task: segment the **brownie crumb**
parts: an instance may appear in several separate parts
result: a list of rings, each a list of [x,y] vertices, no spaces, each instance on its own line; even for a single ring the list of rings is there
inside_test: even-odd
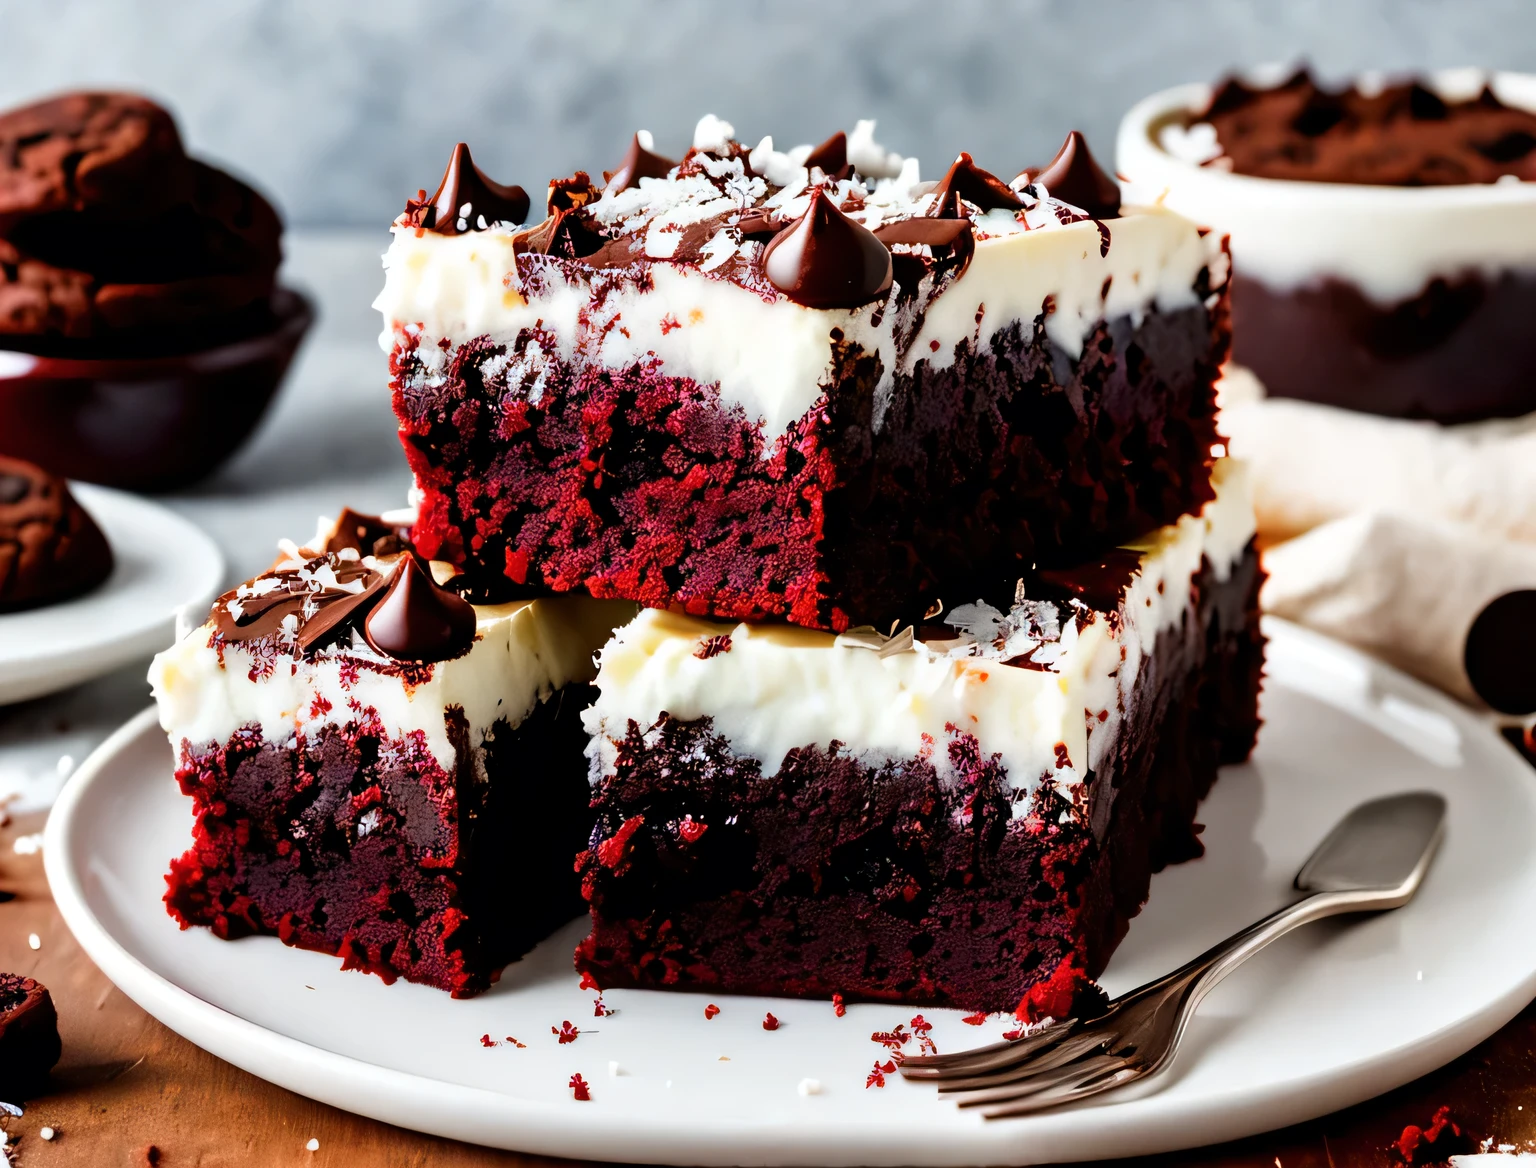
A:
[[[1446,1162],[1451,1156],[1469,1154],[1477,1150],[1477,1141],[1450,1118],[1450,1108],[1443,1106],[1436,1111],[1430,1125],[1424,1128],[1409,1123],[1392,1146],[1403,1163],[1415,1167]]]
[[[0,973],[0,1099],[15,1101],[31,1097],[45,1087],[51,1070],[61,1055],[56,1012],[49,992],[40,982],[17,975]]]

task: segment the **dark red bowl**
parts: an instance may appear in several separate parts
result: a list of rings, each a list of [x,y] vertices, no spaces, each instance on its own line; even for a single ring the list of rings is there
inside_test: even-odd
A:
[[[275,322],[262,332],[205,349],[166,356],[96,357],[83,358],[33,354],[0,349],[0,454],[26,459],[65,477],[135,490],[164,491],[202,479],[231,456],[253,432],[271,402],[315,314],[309,299],[296,292],[280,288],[271,301]]]

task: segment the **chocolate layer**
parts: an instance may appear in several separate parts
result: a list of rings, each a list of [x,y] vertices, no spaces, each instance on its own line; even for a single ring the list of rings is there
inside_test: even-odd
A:
[[[1492,278],[1474,272],[1450,279],[1435,278],[1419,296],[1390,306],[1378,306],[1351,283],[1333,279],[1287,291],[1273,289],[1256,278],[1238,273],[1232,284],[1233,360],[1252,369],[1272,396],[1294,398],[1387,416],[1425,419],[1448,423],[1521,416],[1536,410],[1536,335],[1528,325],[1536,311],[1536,274],[1507,271]]]
[[[580,866],[594,927],[577,952],[577,965],[604,985],[900,1000],[990,1011],[1016,1010],[1027,1019],[1091,1008],[1098,976],[1146,897],[1151,872],[1201,853],[1194,814],[1221,764],[1245,759],[1254,744],[1263,641],[1257,623],[1258,560],[1252,547],[1223,583],[1207,567],[1196,576],[1194,613],[1159,636],[1151,656],[1143,660],[1118,741],[1071,805],[1047,783],[1023,815],[1013,806],[1002,765],[972,736],[956,729],[947,748],[957,781],[942,782],[928,757],[898,758],[877,766],[813,745],[791,752],[774,775],[734,749],[706,717],[684,722],[665,715],[652,727],[631,726],[613,771],[596,790],[598,824]]]
[[[811,411],[768,451],[760,429],[722,405],[715,390],[644,364],[615,369],[569,365],[526,335],[513,347],[483,337],[442,353],[396,350],[394,400],[408,457],[427,498],[412,536],[425,555],[463,561],[468,595],[487,599],[573,589],[730,618],[780,617],[823,629],[918,619],[935,601],[974,592],[978,579],[1015,579],[1021,565],[1064,558],[1134,537],[1196,510],[1210,498],[1210,448],[1217,439],[1212,383],[1227,348],[1225,300],[1215,296],[1210,306],[1102,322],[1075,361],[1046,338],[1044,317],[999,331],[982,351],[966,341],[949,367],[898,372],[882,424],[874,426],[879,358],[849,344],[837,346],[825,408]]]
[[[430,984],[464,997],[486,989],[504,966],[581,910],[571,858],[584,844],[591,826],[579,711],[590,699],[589,687],[574,684],[541,703],[516,727],[500,721],[484,744],[472,742],[462,712],[449,711],[449,728],[457,760],[452,774],[439,767],[418,735],[395,741],[374,724],[350,721],[294,743],[269,742],[249,727],[214,749],[191,755],[176,774],[183,792],[194,798],[194,845],[171,865],[165,903],[183,926],[205,925],[223,939],[266,933],[295,946],[339,955],[345,967]]]

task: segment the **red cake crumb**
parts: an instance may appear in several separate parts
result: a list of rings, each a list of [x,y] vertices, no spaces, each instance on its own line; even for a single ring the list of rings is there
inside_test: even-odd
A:
[[[606,868],[621,870],[630,839],[643,824],[643,816],[634,816],[627,821],[611,836],[600,843],[597,849],[597,861]]]
[[[491,1039],[488,1033],[482,1035],[479,1040],[481,1045],[486,1048],[490,1048],[499,1045],[496,1040]]]
[[[881,1044],[894,1051],[900,1051],[913,1036],[904,1029],[903,1024],[898,1023],[892,1030],[883,1032],[877,1031],[871,1034],[871,1041]]]
[[[694,656],[700,659],[709,659],[731,650],[732,644],[731,636],[727,634],[706,637],[695,651]]]
[[[566,1019],[559,1028],[551,1027],[552,1034],[556,1035],[560,1044],[574,1043],[581,1031]]]
[[[606,1006],[600,996],[594,1000],[594,1016],[599,1018],[613,1015],[617,1011]]]
[[[1023,1029],[1016,1029],[1005,1031],[1001,1037],[1006,1041],[1015,1041],[1023,1037],[1025,1033]]]
[[[580,1073],[576,1073],[569,1079],[568,1086],[571,1090],[576,1101],[590,1101],[591,1097],[589,1084],[584,1079]]]
[[[522,1049],[526,1049],[526,1044],[511,1036],[506,1036],[505,1041],[517,1048]]]
[[[866,1090],[872,1087],[883,1088],[886,1084],[886,1075],[896,1073],[896,1064],[893,1060],[882,1063],[876,1060],[871,1071],[866,1080]]]
[[[712,1003],[706,1005],[704,1012],[705,1020],[711,1020],[721,1012],[720,1008],[716,1005]]]
[[[832,1000],[835,1016],[842,1017],[846,1015],[846,1008],[843,995],[839,993],[832,994]]]
[[[1442,1106],[1435,1113],[1430,1125],[1426,1129],[1412,1124],[1406,1126],[1393,1146],[1406,1165],[1415,1166],[1444,1162],[1454,1155],[1470,1154],[1476,1150],[1476,1141],[1450,1118],[1450,1108]]]
[[[909,1024],[913,1035],[917,1039],[920,1054],[927,1055],[938,1054],[936,1045],[931,1036],[933,1026],[924,1019],[922,1015],[918,1014],[912,1018]]]
[[[761,1025],[765,1031],[774,1031],[778,1029],[780,1025],[779,1021],[773,1013],[769,1012],[766,1015]]]
[[[978,1026],[982,1025],[987,1021],[988,1017],[987,1013],[982,1012],[964,1016],[961,1020],[965,1024],[973,1026]]]
[[[1015,1010],[1015,1018],[1026,1024],[1034,1024],[1049,1019],[1083,1018],[1095,1016],[1103,1010],[1108,999],[1082,966],[1080,955],[1073,953],[1062,959],[1049,977],[1032,985]]]
[[[590,971],[583,970],[581,975],[581,979],[578,988],[583,991],[588,990],[602,990]]]

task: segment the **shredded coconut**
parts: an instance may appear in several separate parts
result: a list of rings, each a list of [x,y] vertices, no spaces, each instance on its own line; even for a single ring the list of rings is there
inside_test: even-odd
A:
[[[724,150],[734,138],[735,130],[731,123],[725,121],[712,114],[705,114],[696,125],[693,137],[693,148],[699,151],[718,152]]]

